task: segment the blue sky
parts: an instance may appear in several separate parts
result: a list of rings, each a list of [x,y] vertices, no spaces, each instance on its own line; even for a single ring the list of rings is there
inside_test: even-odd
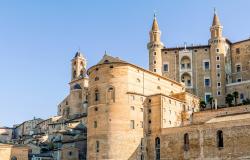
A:
[[[124,1],[110,0],[93,0],[89,1],[77,0],[57,0],[53,1],[49,0],[38,1],[30,0],[2,0],[0,3],[0,79],[0,126],[11,126],[16,123],[20,123],[26,120],[36,117],[46,118],[53,115],[56,115],[57,105],[69,92],[68,83],[70,79],[70,61],[79,47],[87,58],[89,67],[97,63],[103,55],[105,50],[111,55],[119,57],[130,62],[147,68],[148,54],[146,47],[148,40],[148,33],[151,26],[154,10],[157,12],[157,17],[160,28],[162,32],[162,41],[168,47],[174,47],[178,45],[189,44],[207,44],[209,37],[209,28],[212,22],[213,8],[216,7],[221,21],[224,27],[224,36],[228,38],[232,41],[236,41],[246,39],[250,36],[250,0],[177,0],[173,1],[167,0],[150,0],[143,1],[128,0]]]

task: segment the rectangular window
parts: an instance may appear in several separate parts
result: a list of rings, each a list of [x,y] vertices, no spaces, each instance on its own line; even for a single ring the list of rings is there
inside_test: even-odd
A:
[[[191,68],[191,64],[189,63],[187,63],[187,68],[190,69]]]
[[[130,110],[135,110],[135,107],[133,106],[129,107],[132,109]]]
[[[216,60],[219,61],[220,61],[220,56],[216,56]]]
[[[210,78],[205,78],[204,82],[206,87],[210,86]]]
[[[96,141],[96,151],[98,154],[100,146],[99,141]]]
[[[187,80],[187,86],[191,86],[191,80]]]
[[[244,99],[244,94],[242,92],[240,95],[240,99]]]
[[[217,64],[216,67],[218,69],[220,69],[220,64]]]
[[[217,95],[220,96],[221,95],[221,91],[217,91]]]
[[[217,54],[219,51],[219,49],[216,49]]]
[[[236,65],[236,72],[241,72],[241,65]]]
[[[208,103],[211,96],[211,93],[205,93],[205,102]]]
[[[204,62],[204,69],[207,70],[210,68],[210,65],[208,61],[206,62]]]
[[[221,87],[221,83],[219,82],[217,82],[217,87]]]
[[[134,120],[131,120],[130,123],[130,129],[135,129],[135,127]]]
[[[181,69],[184,69],[185,68],[185,64],[181,64]]]
[[[236,54],[240,54],[240,48],[236,48]]]
[[[164,64],[164,66],[163,67],[165,72],[168,72],[169,71],[168,64]]]
[[[220,78],[221,77],[220,73],[217,73],[217,78]]]
[[[94,121],[94,128],[97,128],[97,121]]]

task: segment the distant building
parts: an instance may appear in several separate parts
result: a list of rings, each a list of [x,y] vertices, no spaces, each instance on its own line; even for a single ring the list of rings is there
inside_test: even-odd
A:
[[[161,40],[161,33],[156,18],[154,18],[153,25],[150,34],[150,41],[147,46],[149,51],[149,70],[165,77],[184,83],[188,91],[198,96],[208,104],[211,96],[218,101],[218,106],[225,107],[225,98],[227,94],[231,94],[236,90],[239,94],[238,104],[243,102],[243,100],[250,99],[250,39],[248,39],[236,42],[232,42],[223,36],[223,28],[221,24],[217,13],[214,13],[214,16],[212,24],[210,28],[211,35],[207,45],[195,45],[171,48],[164,46]]]

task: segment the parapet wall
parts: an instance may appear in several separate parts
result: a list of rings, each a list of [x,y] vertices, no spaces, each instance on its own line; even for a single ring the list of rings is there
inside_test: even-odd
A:
[[[193,114],[193,118],[192,123],[195,124],[200,124],[208,121],[213,118],[220,116],[228,115],[232,114],[245,113],[250,112],[250,105],[246,105],[242,106],[232,107],[225,108],[214,110],[208,110],[204,111],[196,112]]]

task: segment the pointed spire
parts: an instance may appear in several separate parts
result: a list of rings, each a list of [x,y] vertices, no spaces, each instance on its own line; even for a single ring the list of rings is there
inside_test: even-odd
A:
[[[214,8],[214,11],[213,24],[211,25],[215,26],[216,25],[220,25],[219,17],[218,17],[217,13],[216,8]]]
[[[156,13],[154,13],[154,18],[152,28],[153,32],[154,31],[160,30],[159,29],[158,23],[156,17]]]

